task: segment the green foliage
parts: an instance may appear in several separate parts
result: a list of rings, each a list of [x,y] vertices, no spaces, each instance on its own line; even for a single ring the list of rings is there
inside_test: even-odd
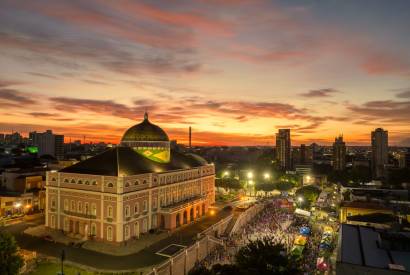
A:
[[[271,239],[266,238],[260,240],[252,241],[246,246],[241,248],[236,255],[236,260],[235,264],[221,265],[218,264],[213,266],[210,270],[204,267],[198,267],[190,271],[188,275],[277,275],[300,274],[301,272],[297,267],[298,265],[295,259],[287,255],[284,246],[281,244],[274,244]]]
[[[246,274],[274,275],[278,274],[296,274],[300,271],[295,267],[298,266],[294,263],[293,259],[286,255],[286,251],[283,245],[279,244],[274,244],[271,239],[266,238],[250,242],[247,246],[241,248],[236,255],[236,264],[240,270],[246,271]]]
[[[224,188],[228,190],[228,192],[232,189],[237,190],[242,188],[241,184],[240,184],[239,180],[232,178],[222,178],[220,179],[216,179],[215,184],[216,187],[220,187]]]
[[[265,193],[273,191],[276,187],[275,184],[271,183],[267,183],[261,182],[263,183],[259,183],[255,185],[255,189],[258,191],[264,191]]]
[[[293,188],[294,186],[294,184],[293,183],[288,181],[289,182],[282,181],[284,182],[279,182],[275,184],[276,189],[278,189],[280,191],[287,191]]]
[[[300,206],[304,208],[309,208],[311,204],[315,202],[321,191],[317,186],[311,185],[307,185],[309,186],[304,186],[300,188],[296,191],[296,197],[298,197],[300,196],[304,198],[304,200],[302,204]]]
[[[8,233],[4,232],[0,232],[0,274],[14,275],[19,273],[19,269],[23,266],[23,259],[18,255],[17,251],[18,247],[13,236]]]

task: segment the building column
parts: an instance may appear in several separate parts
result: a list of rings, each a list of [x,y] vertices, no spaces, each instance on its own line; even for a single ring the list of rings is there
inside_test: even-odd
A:
[[[99,237],[103,240],[107,237],[105,236],[104,235],[104,191],[103,187],[104,183],[104,176],[101,176],[101,189],[100,206],[100,212],[99,210],[100,216],[100,233],[98,236],[98,230],[97,233],[97,237]],[[98,207],[98,205],[95,206]],[[96,215],[98,212],[97,210],[97,212]]]

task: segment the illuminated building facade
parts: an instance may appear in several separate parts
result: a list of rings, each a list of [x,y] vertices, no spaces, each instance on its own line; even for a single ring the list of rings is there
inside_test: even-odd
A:
[[[47,199],[46,226],[56,229],[64,230],[67,234],[82,238],[87,238],[92,236],[96,239],[112,242],[122,242],[132,238],[137,238],[151,229],[171,230],[195,220],[206,214],[210,205],[215,202],[215,193],[214,189],[215,173],[214,166],[195,154],[181,154],[171,149],[167,134],[160,128],[150,122],[146,113],[144,121],[132,127],[126,131],[119,146],[108,150],[96,156],[56,172],[48,172],[47,177]]]

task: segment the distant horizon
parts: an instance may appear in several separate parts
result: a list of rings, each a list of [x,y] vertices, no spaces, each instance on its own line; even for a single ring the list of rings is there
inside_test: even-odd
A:
[[[410,147],[410,24],[410,1],[403,0],[343,1],[228,0],[218,1],[122,1],[118,3],[107,1],[52,1],[48,0],[23,2],[6,0],[0,2],[0,119],[0,129],[27,132],[32,130],[43,131],[49,128],[66,136],[77,137],[85,136],[90,140],[117,143],[125,130],[142,119],[144,111],[148,110],[152,121],[163,128],[171,138],[187,144],[189,126],[193,127],[193,140],[196,145],[264,145],[274,143],[274,134],[278,128],[291,128],[293,144],[312,143],[329,144],[341,133],[348,144],[366,145],[370,143],[370,131],[381,126],[389,131],[389,143]]]

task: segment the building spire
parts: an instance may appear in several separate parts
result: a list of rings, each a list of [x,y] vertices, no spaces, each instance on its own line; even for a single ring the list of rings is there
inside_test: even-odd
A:
[[[144,116],[144,120],[148,120],[148,113],[149,112],[145,111]]]

